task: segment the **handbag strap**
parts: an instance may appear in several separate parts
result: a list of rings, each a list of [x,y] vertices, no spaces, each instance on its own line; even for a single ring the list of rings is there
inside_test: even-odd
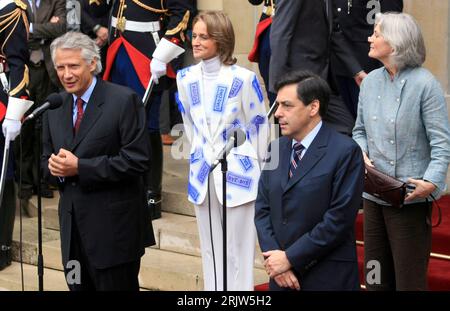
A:
[[[429,225],[433,228],[437,227],[441,224],[442,218],[442,213],[441,208],[434,196],[431,194],[430,194],[432,201],[430,205],[430,211],[429,215],[426,220],[428,225]],[[438,210],[438,219],[436,223],[436,224],[433,225],[432,222],[431,217],[432,219],[432,212],[433,204],[434,202]],[[429,202],[427,197],[426,201]]]

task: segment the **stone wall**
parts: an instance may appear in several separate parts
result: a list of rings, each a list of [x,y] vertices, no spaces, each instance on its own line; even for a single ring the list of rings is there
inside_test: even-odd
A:
[[[450,7],[449,0],[404,0],[404,11],[412,15],[416,18],[422,29],[427,49],[427,59],[424,66],[432,72],[439,80],[446,95],[448,109],[450,118],[450,24]],[[233,23],[236,34],[236,56],[239,64],[252,70],[258,72],[257,65],[250,63],[247,59],[247,55],[252,46],[255,27],[259,18],[261,7],[251,6],[247,0],[198,0],[198,8],[201,10],[222,10],[228,14]],[[449,169],[448,180],[450,186],[450,171]]]

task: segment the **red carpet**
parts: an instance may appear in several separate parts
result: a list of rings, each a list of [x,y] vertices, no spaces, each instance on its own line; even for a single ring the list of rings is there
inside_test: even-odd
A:
[[[442,215],[441,223],[439,226],[432,229],[432,253],[430,258],[428,275],[429,285],[429,289],[432,291],[450,291],[450,195],[447,195],[438,200]],[[364,284],[363,265],[364,253],[363,246],[359,242],[357,248],[360,277],[361,284]],[[359,214],[356,221],[356,226],[355,233],[357,241],[363,241],[363,214]],[[256,291],[263,291],[268,290],[268,283],[267,283],[254,286]],[[438,209],[434,206],[433,210],[432,221],[434,225],[437,222],[438,218]],[[447,256],[447,258],[438,258],[442,255]]]
[[[428,275],[429,287],[430,291],[450,291],[450,195],[447,195],[438,200],[438,203],[441,209],[442,216],[440,225],[432,229],[432,254],[430,258]],[[359,214],[356,221],[356,241],[363,241],[363,214]],[[363,271],[363,246],[359,244],[357,248],[358,254],[358,260],[361,284],[364,284]],[[435,205],[433,208],[432,223],[436,224],[438,220],[438,210]],[[441,254],[448,257],[446,258],[439,258]]]

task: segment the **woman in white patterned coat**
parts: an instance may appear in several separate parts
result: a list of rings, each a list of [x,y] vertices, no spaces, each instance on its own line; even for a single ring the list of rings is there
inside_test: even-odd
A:
[[[253,290],[253,266],[256,238],[256,234],[253,221],[254,207],[261,167],[261,161],[267,147],[268,131],[266,113],[262,90],[254,73],[235,64],[236,60],[232,55],[235,43],[233,27],[228,17],[220,12],[202,12],[193,20],[193,33],[192,42],[194,59],[201,60],[199,64],[184,69],[178,72],[177,77],[178,92],[177,101],[183,117],[185,132],[191,145],[188,191],[189,200],[194,203],[199,231],[203,265],[204,285],[205,290],[223,290],[222,180],[220,164],[209,174],[211,165],[218,156],[233,129],[240,128],[246,133],[246,140],[241,146],[232,149],[227,158],[228,165],[227,182],[227,290]]]

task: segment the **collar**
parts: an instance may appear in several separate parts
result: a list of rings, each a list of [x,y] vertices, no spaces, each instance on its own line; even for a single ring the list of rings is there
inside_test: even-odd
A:
[[[304,147],[305,150],[307,150],[317,135],[322,126],[322,121],[320,121],[304,138],[301,142],[301,143]],[[294,145],[295,144],[299,142],[294,139],[292,139],[292,148]]]
[[[94,76],[92,81],[90,85],[83,95],[82,94],[81,99],[85,102],[83,103],[88,103],[97,82],[97,80],[96,76]],[[72,93],[73,98],[73,102],[75,102],[77,98],[77,96],[73,94]]]
[[[219,72],[221,65],[220,59],[219,56],[216,56],[212,58],[207,60],[203,60],[200,62],[202,71],[206,75],[216,74]]]

